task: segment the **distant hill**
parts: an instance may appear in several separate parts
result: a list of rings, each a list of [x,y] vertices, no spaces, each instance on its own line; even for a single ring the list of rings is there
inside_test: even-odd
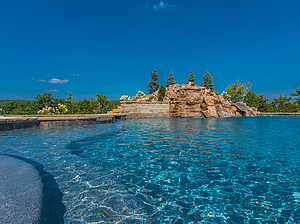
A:
[[[109,100],[112,102],[117,105],[121,105],[120,100]]]

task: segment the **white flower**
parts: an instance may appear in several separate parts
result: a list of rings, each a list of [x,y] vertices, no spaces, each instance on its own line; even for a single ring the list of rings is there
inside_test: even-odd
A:
[[[140,96],[144,96],[145,94],[141,91],[139,90],[137,95]]]
[[[121,100],[125,101],[123,100],[128,100],[128,95],[124,95],[119,99]]]

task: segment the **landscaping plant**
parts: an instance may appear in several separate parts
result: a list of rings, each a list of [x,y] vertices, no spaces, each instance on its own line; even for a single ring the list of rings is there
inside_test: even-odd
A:
[[[214,90],[214,86],[213,81],[211,74],[208,71],[208,69],[207,69],[205,74],[204,74],[202,82],[202,87],[203,85],[206,89],[210,89],[213,93]]]
[[[147,92],[150,94],[151,94],[158,90],[159,86],[160,86],[158,78],[159,78],[158,73],[157,74],[156,70],[155,68],[153,72],[151,72],[151,78],[148,83],[148,86],[149,88]]]

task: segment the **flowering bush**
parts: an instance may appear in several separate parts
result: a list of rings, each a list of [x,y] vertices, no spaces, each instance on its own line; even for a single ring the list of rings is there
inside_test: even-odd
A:
[[[56,114],[63,114],[67,113],[68,109],[67,110],[66,105],[62,104],[59,103],[57,108],[56,106]]]
[[[65,105],[61,104],[58,104],[58,107],[49,107],[47,106],[41,110],[38,111],[38,114],[43,115],[48,115],[63,114],[67,113],[68,110]]]
[[[38,111],[38,114],[45,115],[54,115],[55,113],[55,108],[46,106],[46,107],[41,110]]]
[[[93,109],[93,114],[102,114],[104,112],[98,108],[95,109]]]
[[[128,95],[123,95],[120,99],[120,101],[130,101],[131,100],[129,96],[128,98]]]
[[[145,96],[144,92],[143,92],[139,90],[137,95],[138,97],[143,96]]]

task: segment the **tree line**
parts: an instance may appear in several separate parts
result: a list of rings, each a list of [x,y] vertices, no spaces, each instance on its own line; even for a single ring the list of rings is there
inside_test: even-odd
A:
[[[248,82],[243,84],[239,82],[238,78],[235,83],[231,83],[222,94],[226,100],[237,102],[245,102],[248,106],[257,108],[261,112],[300,112],[300,87],[298,87],[296,91],[288,96],[282,96],[276,97],[269,103],[267,97],[263,95],[258,96],[255,92],[251,91],[252,83]],[[155,69],[151,74],[151,78],[148,83],[149,88],[147,92],[151,94],[158,90],[159,100],[162,101],[165,95],[166,88],[162,85],[160,86],[158,73]],[[202,86],[218,94],[218,90],[215,90],[213,82],[213,79],[207,68],[207,70],[203,77],[202,82]],[[171,69],[166,82],[166,87],[176,84],[174,75]],[[186,84],[192,83],[196,85],[195,78],[195,74],[191,71],[187,80]],[[296,101],[292,101],[294,96]]]
[[[158,100],[162,102],[165,95],[166,89],[163,85],[160,85],[159,81],[159,77],[157,71],[156,73],[156,69],[155,68],[153,72],[151,72],[151,78],[148,83],[148,86],[149,88],[147,92],[150,94],[151,94],[158,90]],[[202,86],[206,87],[206,88],[211,90],[213,93],[214,89],[214,86],[212,77],[208,71],[208,69],[207,69],[205,74],[204,74],[202,82]],[[174,75],[173,74],[172,70],[171,70],[167,79],[166,83],[166,87],[176,84]],[[192,83],[196,85],[195,78],[193,71],[191,71],[188,78],[186,82],[186,84]]]
[[[275,113],[282,112],[293,113],[300,112],[300,87],[298,87],[296,91],[288,96],[282,96],[276,97],[269,103],[267,97],[263,95],[258,96],[254,91],[250,91],[252,85],[253,84],[249,82],[244,84],[240,83],[238,78],[235,83],[230,84],[226,89],[226,92],[221,93],[225,99],[235,102],[245,102],[248,106],[257,108],[261,112],[270,112]],[[296,98],[294,102],[292,102],[294,96]]]
[[[37,94],[33,101],[24,101],[10,100],[6,102],[1,108],[1,115],[25,115],[48,114],[102,114],[112,110],[120,105],[120,101],[109,101],[107,96],[98,94],[97,93],[96,98],[92,98],[89,100],[85,99],[75,103],[73,94],[70,90],[66,98],[54,98],[52,94],[50,93]]]

